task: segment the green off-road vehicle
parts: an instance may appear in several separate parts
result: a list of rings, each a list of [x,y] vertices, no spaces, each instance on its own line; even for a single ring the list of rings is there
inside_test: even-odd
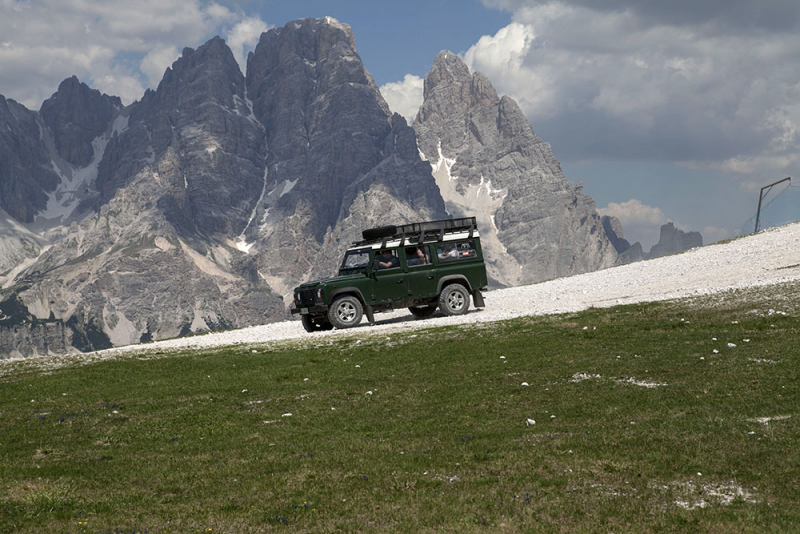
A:
[[[468,312],[470,294],[476,307],[485,307],[481,291],[486,289],[487,277],[475,217],[374,228],[362,232],[363,240],[355,243],[347,250],[336,277],[305,283],[295,289],[292,314],[300,314],[304,328],[310,332],[357,326],[365,314],[370,323],[374,323],[374,313],[406,307],[415,317],[428,317],[438,308],[444,315],[459,315]]]

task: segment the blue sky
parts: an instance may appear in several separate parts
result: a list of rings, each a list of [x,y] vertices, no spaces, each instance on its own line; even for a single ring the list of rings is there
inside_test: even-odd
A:
[[[360,55],[392,108],[412,120],[422,97],[422,80],[437,52],[445,48],[462,55],[470,68],[485,73],[499,92],[517,100],[538,135],[550,143],[570,182],[581,181],[601,212],[620,217],[628,240],[642,242],[646,250],[657,240],[659,226],[670,219],[681,229],[702,231],[706,242],[724,238],[755,213],[759,187],[787,176],[799,176],[800,157],[800,3],[795,0],[445,0],[390,2],[371,0],[316,0],[274,1],[142,0],[85,2],[80,0],[0,0],[0,93],[35,109],[55,90],[61,80],[73,74],[95,88],[129,102],[139,98],[146,87],[155,87],[166,69],[185,46],[196,47],[216,34],[225,38],[241,65],[263,31],[298,18],[330,15],[352,26]]]

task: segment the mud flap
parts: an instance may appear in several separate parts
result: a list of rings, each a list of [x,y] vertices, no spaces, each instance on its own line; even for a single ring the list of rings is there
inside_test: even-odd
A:
[[[364,311],[367,318],[369,324],[373,324],[375,323],[373,311],[372,307],[368,305],[364,305]]]
[[[476,289],[472,292],[474,304],[476,308],[481,308],[485,307],[485,305],[483,297],[479,289]]]

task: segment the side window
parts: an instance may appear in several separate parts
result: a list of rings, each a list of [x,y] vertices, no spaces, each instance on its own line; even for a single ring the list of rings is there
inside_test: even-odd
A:
[[[427,246],[421,246],[417,247],[408,247],[405,249],[408,267],[431,264],[431,261]]]
[[[442,243],[436,244],[437,255],[438,259],[443,262],[463,260],[477,257],[477,255],[474,240],[467,240],[463,241]]]
[[[400,262],[397,254],[397,250],[383,250],[376,253],[373,264],[373,271],[391,269],[400,267]]]

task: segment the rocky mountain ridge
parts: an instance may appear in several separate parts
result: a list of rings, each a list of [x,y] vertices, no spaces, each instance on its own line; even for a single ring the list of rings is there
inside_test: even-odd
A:
[[[632,246],[624,237],[622,227],[619,221],[615,217],[603,216],[602,221],[606,234],[619,255],[617,264],[626,264],[665,256],[703,246],[703,236],[698,232],[686,232],[676,228],[671,221],[661,226],[659,241],[651,247],[650,252],[644,252],[641,243],[635,242]]]
[[[196,49],[186,48],[156,87],[128,106],[69,77],[36,113],[0,96],[0,171],[0,222],[0,357],[91,350],[284,319],[294,285],[335,271],[344,249],[368,227],[436,219],[465,214],[478,216],[493,285],[513,285],[603,268],[617,262],[617,254],[589,197],[566,181],[549,145],[535,135],[513,99],[498,96],[483,74],[470,74],[457,55],[441,53],[426,80],[426,100],[412,129],[400,115],[392,113],[358,55],[351,27],[329,18],[299,20],[264,33],[242,73],[225,41],[216,37]]]

